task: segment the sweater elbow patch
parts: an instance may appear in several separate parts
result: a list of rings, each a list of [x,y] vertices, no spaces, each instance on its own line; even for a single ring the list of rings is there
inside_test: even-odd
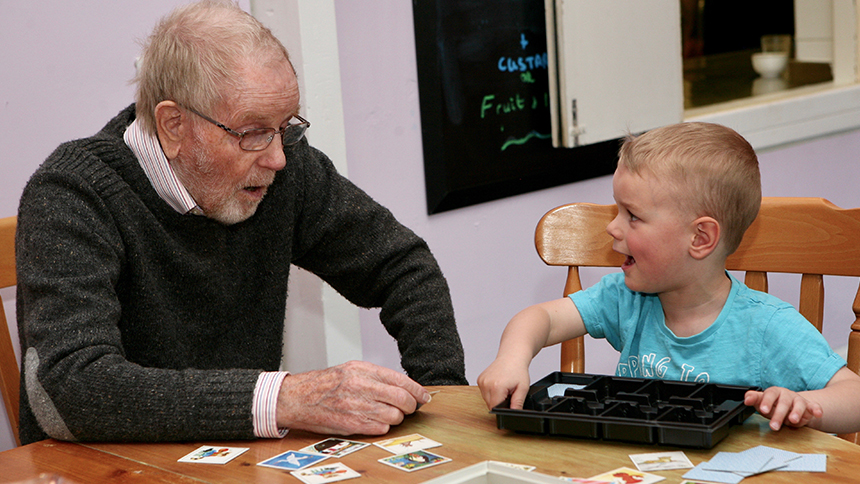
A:
[[[33,347],[29,347],[25,355],[24,364],[24,371],[25,385],[30,407],[39,424],[43,431],[53,438],[60,440],[72,441],[77,440],[68,428],[47,393],[38,380],[39,356],[37,350]]]

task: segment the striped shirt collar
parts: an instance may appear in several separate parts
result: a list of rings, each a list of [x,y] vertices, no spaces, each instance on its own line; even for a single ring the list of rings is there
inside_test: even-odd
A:
[[[125,142],[135,155],[139,163],[157,194],[176,211],[182,214],[192,213],[197,214],[202,214],[201,210],[177,177],[166,157],[156,136],[150,135],[143,130],[136,118],[127,128],[123,137]]]

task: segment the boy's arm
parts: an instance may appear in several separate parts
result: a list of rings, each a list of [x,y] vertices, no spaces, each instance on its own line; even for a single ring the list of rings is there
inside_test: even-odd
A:
[[[485,402],[490,409],[502,402],[510,395],[512,410],[522,408],[530,383],[528,368],[532,359],[542,348],[573,338],[584,335],[586,331],[580,313],[570,298],[566,297],[530,306],[515,315],[504,330],[496,359],[478,378],[478,384]]]
[[[825,432],[846,433],[860,431],[860,412],[857,408],[857,403],[860,399],[860,376],[843,366],[831,379],[823,389],[800,392],[796,392],[780,387],[771,387],[762,392],[747,391],[745,403],[753,406],[764,416],[770,419],[770,427],[777,431],[784,425],[799,427],[806,425]]]

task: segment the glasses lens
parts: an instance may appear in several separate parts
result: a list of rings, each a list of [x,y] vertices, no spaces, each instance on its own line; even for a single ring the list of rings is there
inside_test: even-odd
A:
[[[282,142],[284,146],[288,146],[293,145],[300,141],[304,135],[308,125],[304,123],[299,124],[291,125],[285,128],[282,135]]]
[[[249,151],[257,151],[265,149],[270,143],[275,136],[276,130],[269,128],[261,128],[259,129],[253,129],[245,131],[243,136],[240,141],[240,148]]]

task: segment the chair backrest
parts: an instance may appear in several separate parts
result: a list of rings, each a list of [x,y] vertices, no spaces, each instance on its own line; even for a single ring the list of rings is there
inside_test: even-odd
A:
[[[728,270],[745,271],[745,284],[754,289],[767,292],[767,272],[801,274],[799,310],[820,332],[823,322],[824,293],[823,275],[832,275],[860,277],[860,209],[842,209],[821,198],[798,198],[764,197],[759,215],[747,231],[739,248],[727,261]],[[618,211],[616,206],[575,203],[555,208],[543,216],[537,226],[535,240],[538,253],[547,265],[568,267],[564,296],[582,289],[578,267],[619,267],[624,258],[612,250],[612,239],[605,230]],[[852,305],[854,316],[848,343],[848,367],[857,374],[860,369],[860,287]],[[562,342],[561,372],[584,372],[584,347],[583,338]],[[857,442],[857,435],[841,437]]]
[[[15,355],[4,308],[0,299],[0,391],[17,445],[21,445],[18,433],[19,411],[19,390],[20,376],[19,369]],[[15,286],[17,282],[15,264],[15,243],[16,217],[0,218],[0,289]]]

